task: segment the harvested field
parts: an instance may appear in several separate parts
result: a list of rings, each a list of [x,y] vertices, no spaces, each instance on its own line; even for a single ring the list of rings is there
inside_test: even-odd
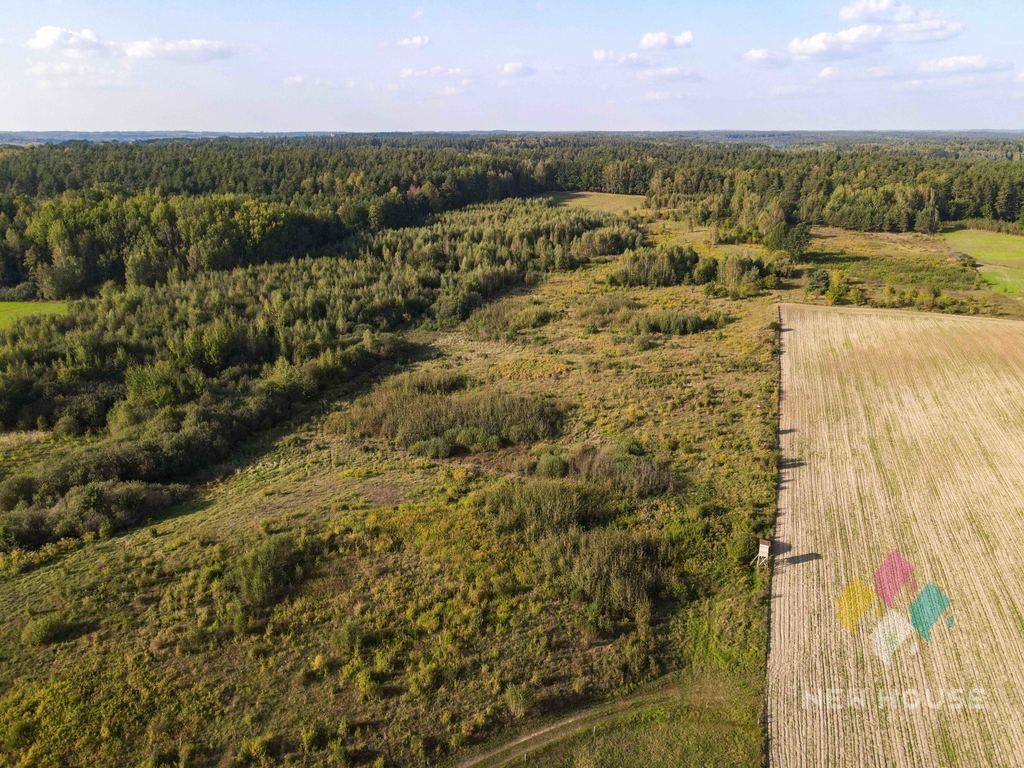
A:
[[[781,434],[782,466],[772,588],[768,689],[769,753],[774,766],[1020,766],[1024,749],[1024,565],[1024,520],[1020,498],[1024,483],[1024,324],[1011,321],[870,310],[783,305]]]

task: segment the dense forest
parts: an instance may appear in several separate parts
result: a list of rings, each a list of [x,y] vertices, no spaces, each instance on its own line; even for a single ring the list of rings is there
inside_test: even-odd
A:
[[[896,141],[874,144],[819,144],[782,147],[674,139],[666,136],[498,135],[482,136],[364,136],[65,144],[0,149],[0,296],[60,298],[93,294],[104,284],[151,285],[175,276],[350,249],[374,231],[422,223],[431,215],[468,204],[555,190],[585,190],[646,195],[649,207],[670,209],[696,223],[714,225],[724,241],[778,244],[794,226],[823,224],[870,231],[936,231],[943,222],[972,219],[1014,226],[1024,224],[1024,142],[1009,139]]]

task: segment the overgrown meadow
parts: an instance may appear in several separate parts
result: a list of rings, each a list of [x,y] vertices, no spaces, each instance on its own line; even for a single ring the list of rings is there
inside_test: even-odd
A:
[[[760,697],[765,631],[763,578],[747,567],[758,535],[768,531],[774,504],[776,383],[774,307],[758,286],[773,275],[772,262],[749,263],[742,291],[686,247],[646,246],[636,230],[571,210],[517,203],[455,215],[515,228],[519,208],[541,227],[521,269],[494,268],[510,277],[461,304],[463,281],[480,273],[461,258],[429,293],[426,314],[371,329],[352,321],[351,338],[367,362],[322,373],[253,437],[244,437],[198,485],[184,470],[164,511],[117,494],[156,492],[147,476],[117,476],[80,486],[34,485],[5,518],[18,543],[7,552],[0,601],[13,620],[0,631],[7,690],[0,706],[5,760],[60,763],[411,765],[444,762],[547,719],[681,671],[679,712],[701,705],[711,720],[729,724],[731,737],[715,746],[714,729],[688,731],[667,766],[698,742],[749,765],[761,762]],[[223,391],[245,393],[324,357],[315,345],[304,356],[239,372],[202,368],[204,388],[180,402],[130,399],[166,392],[126,365],[119,398],[101,421],[9,446],[5,489],[131,442],[167,425],[169,442]],[[249,270],[221,277],[259,294],[267,312],[277,291]],[[696,695],[711,674],[743,694],[728,702]],[[69,316],[88,326],[122,294],[111,294]],[[366,276],[356,283],[363,295],[388,288]],[[263,270],[316,270],[323,260]],[[292,307],[308,294],[290,281]],[[316,322],[294,324],[316,340]],[[576,227],[562,241],[548,227]],[[224,399],[224,410],[236,414],[238,400]],[[183,455],[201,449],[190,436]],[[153,306],[189,306],[186,298]],[[128,399],[140,410],[122,417]]]

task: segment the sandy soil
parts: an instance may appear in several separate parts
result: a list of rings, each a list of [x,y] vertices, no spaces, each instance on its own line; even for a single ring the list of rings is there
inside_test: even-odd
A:
[[[768,692],[769,752],[773,766],[1012,766],[1024,762],[1024,322],[901,312],[783,305],[781,436],[782,466],[772,586]]]

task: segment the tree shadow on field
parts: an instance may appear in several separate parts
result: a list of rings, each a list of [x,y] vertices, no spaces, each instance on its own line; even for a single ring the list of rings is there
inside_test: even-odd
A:
[[[866,261],[867,257],[859,255],[845,253],[825,252],[808,252],[802,258],[801,263],[808,265],[814,268],[822,268],[827,266],[848,265]]]

